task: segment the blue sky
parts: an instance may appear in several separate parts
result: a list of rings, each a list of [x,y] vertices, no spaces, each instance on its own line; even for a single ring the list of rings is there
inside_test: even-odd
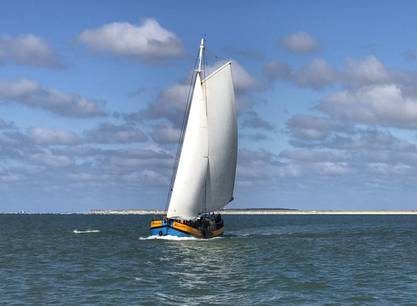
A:
[[[67,212],[95,209],[164,208],[189,77],[196,57],[201,36],[207,35],[207,65],[213,67],[228,59],[232,59],[239,116],[239,153],[235,200],[230,207],[282,207],[306,209],[416,209],[415,201],[417,177],[417,49],[415,11],[417,5],[411,1],[396,3],[381,1],[213,1],[203,4],[193,1],[112,1],[2,1],[0,9],[0,211]]]

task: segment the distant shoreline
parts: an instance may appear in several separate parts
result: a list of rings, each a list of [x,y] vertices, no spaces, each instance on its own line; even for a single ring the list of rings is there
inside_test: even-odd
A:
[[[279,208],[279,209],[252,209],[229,209],[218,212],[224,215],[417,215],[417,210],[308,210],[286,209]],[[0,212],[0,215],[162,215],[166,213],[164,210],[92,210],[85,212],[30,212],[26,211],[16,212]]]
[[[260,210],[254,209],[227,209],[229,210],[219,211],[222,215],[417,215],[417,210],[302,210],[270,209],[264,209]],[[86,213],[86,214],[99,215],[161,215],[166,213],[162,210],[94,210]]]

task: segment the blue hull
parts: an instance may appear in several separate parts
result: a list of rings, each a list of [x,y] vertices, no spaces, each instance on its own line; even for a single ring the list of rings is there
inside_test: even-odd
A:
[[[186,237],[192,237],[192,235],[187,234],[183,232],[178,231],[172,228],[166,227],[162,227],[164,228],[156,229],[151,229],[150,232],[152,236],[169,236]]]
[[[163,223],[161,227],[156,228],[152,228],[151,227],[150,232],[152,236],[167,236],[186,237],[194,237],[191,235],[181,231],[179,231],[169,226],[172,226],[173,220],[163,220]]]

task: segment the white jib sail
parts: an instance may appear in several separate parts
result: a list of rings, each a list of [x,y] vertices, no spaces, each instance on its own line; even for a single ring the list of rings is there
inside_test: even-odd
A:
[[[208,166],[208,143],[207,120],[206,106],[200,76],[201,75],[197,74],[194,86],[193,94],[190,106],[187,124],[185,131],[180,158],[167,213],[168,218],[178,217],[184,219],[192,219],[198,216],[203,210],[205,206],[206,188],[206,181]]]
[[[203,87],[205,87],[205,92],[207,107],[208,129],[209,163],[209,170],[207,175],[206,198],[204,211],[208,212],[220,209],[227,205],[233,198],[233,193],[236,170],[238,140],[237,133],[237,125],[235,101],[231,69],[231,63],[229,62],[215,71],[203,80]]]

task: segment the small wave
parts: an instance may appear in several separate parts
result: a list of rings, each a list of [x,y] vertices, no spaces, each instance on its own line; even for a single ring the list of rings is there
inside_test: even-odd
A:
[[[99,230],[78,230],[77,229],[73,230],[73,233],[76,234],[81,234],[94,233],[98,233],[101,231]]]

